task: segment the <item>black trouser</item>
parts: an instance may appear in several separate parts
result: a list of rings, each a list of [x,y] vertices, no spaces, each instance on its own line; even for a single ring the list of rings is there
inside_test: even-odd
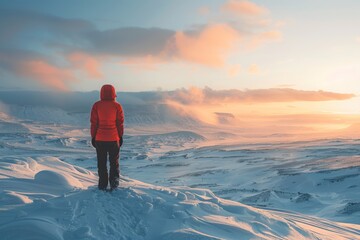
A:
[[[120,147],[118,141],[96,141],[96,146],[98,169],[99,180],[98,185],[99,189],[103,190],[107,188],[108,182],[109,180],[110,184],[110,188],[114,188],[118,187],[119,183],[119,177],[120,173],[119,166],[119,155]],[[108,177],[107,164],[107,155],[109,155],[110,168],[110,172]]]

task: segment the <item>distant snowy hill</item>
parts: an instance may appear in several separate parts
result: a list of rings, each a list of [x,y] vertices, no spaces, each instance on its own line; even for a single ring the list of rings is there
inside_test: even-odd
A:
[[[82,125],[89,124],[89,115],[93,103],[99,100],[99,92],[87,92],[83,93],[79,92],[26,92],[0,92],[0,102],[2,102],[1,108],[10,115],[20,119],[52,123],[61,123]],[[192,116],[179,111],[164,102],[161,93],[153,92],[131,93],[123,92],[125,93],[118,93],[117,99],[123,106],[126,116],[126,124],[131,125],[159,125],[163,124],[182,125],[186,126],[199,124],[199,120]]]

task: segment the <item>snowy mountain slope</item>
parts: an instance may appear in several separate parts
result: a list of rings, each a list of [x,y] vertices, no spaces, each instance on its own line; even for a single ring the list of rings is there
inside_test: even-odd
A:
[[[31,133],[29,142],[25,142],[26,148],[16,147],[17,141],[29,135],[6,135],[14,140],[1,149],[0,174],[0,235],[5,237],[1,239],[99,239],[360,239],[360,227],[356,224],[347,224],[287,211],[260,209],[218,197],[212,191],[201,188],[181,186],[166,187],[149,184],[123,177],[120,190],[110,193],[99,192],[96,188],[97,176],[92,171],[96,171],[94,153],[87,141],[81,146],[82,131],[72,131],[74,140],[69,146],[53,143],[43,147],[41,142],[50,139],[62,138],[63,134],[43,134]],[[149,157],[156,161],[169,162],[164,165],[137,169],[137,175],[129,168],[129,164],[146,166],[147,159],[132,159],[132,151],[136,151],[135,145],[141,150],[141,143],[150,136],[127,137],[132,150],[124,148],[126,158],[121,161],[123,172],[154,180],[161,178],[171,179],[172,172],[166,173],[166,169],[173,169],[180,173],[179,169],[186,168],[188,181],[197,181],[196,176],[205,176],[197,170],[193,175],[187,165],[181,165],[177,151],[166,152],[168,141],[158,142],[166,154],[151,155],[152,149],[148,148]],[[219,151],[209,147],[201,147],[197,149],[183,150],[181,158],[187,160],[206,158],[211,154],[220,154],[224,157],[233,156],[235,152]],[[187,132],[164,135],[173,141],[179,137],[198,136]],[[216,171],[212,173],[214,179],[228,181],[219,177]],[[347,209],[352,210],[357,206],[349,205]],[[156,141],[160,139],[155,136],[150,141]],[[154,175],[154,169],[158,169],[158,176]],[[236,176],[229,171],[227,177]],[[196,141],[206,141],[201,138]],[[72,149],[71,146],[80,146]]]
[[[127,124],[124,145],[121,150],[120,166],[123,180],[120,190],[112,193],[104,193],[96,190],[96,154],[90,143],[88,124],[88,112],[77,111],[88,104],[88,100],[72,108],[61,106],[22,105],[14,102],[7,106],[1,105],[0,120],[0,239],[52,239],[256,239],[360,239],[359,225],[360,213],[360,164],[360,142],[357,138],[349,139],[339,138],[295,141],[290,141],[288,135],[262,135],[258,138],[250,136],[244,129],[220,128],[196,122],[187,121],[187,117],[172,111],[160,111],[148,120],[142,108],[133,108],[133,116],[140,116],[131,124]],[[130,93],[127,100],[142,105],[147,98],[154,98],[143,93],[135,101]],[[174,117],[179,121],[173,124]]]
[[[111,193],[98,191],[95,187],[85,188],[94,183],[94,177],[92,173],[82,168],[66,164],[56,159],[32,160],[27,159],[22,162],[8,161],[16,171],[17,175],[33,173],[34,177],[10,179],[4,178],[0,180],[0,184],[4,190],[1,197],[2,211],[0,219],[0,234],[3,239],[65,239],[69,240],[76,239],[296,239],[334,239],[356,239],[360,233],[359,225],[342,224],[297,214],[256,209],[240,203],[222,199],[216,196],[209,190],[184,187],[169,188],[152,185],[126,178],[122,180],[120,189]]]

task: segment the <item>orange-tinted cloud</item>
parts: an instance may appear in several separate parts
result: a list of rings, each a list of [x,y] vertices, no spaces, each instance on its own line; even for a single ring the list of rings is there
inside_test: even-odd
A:
[[[236,0],[230,0],[223,5],[222,8],[224,11],[229,12],[234,14],[250,16],[257,16],[262,15],[268,13],[268,10],[265,8],[249,1],[243,0],[240,1]]]
[[[237,41],[240,41],[241,38],[239,33],[233,28],[226,24],[217,24],[208,26],[199,33],[195,35],[182,32],[177,32],[174,37],[174,43],[172,44],[175,48],[176,55],[175,58],[190,62],[201,64],[214,67],[219,67],[224,65],[226,57],[230,53]]]
[[[68,86],[64,83],[67,81],[71,81],[76,79],[69,70],[60,68],[56,66],[52,65],[47,62],[43,60],[29,60],[21,63],[17,66],[17,74],[18,74],[26,78],[29,78],[38,81],[42,84],[48,87],[54,88],[63,91],[68,90]]]
[[[39,82],[45,82],[44,77],[34,70],[30,69],[29,65],[34,65],[38,69],[47,69],[47,74],[53,76],[50,85],[65,89],[65,85],[56,79],[72,78],[80,72],[84,72],[92,78],[103,78],[101,68],[104,56],[125,65],[140,67],[140,69],[153,69],[156,65],[164,63],[178,61],[218,68],[223,67],[232,77],[238,73],[239,68],[234,67],[229,69],[228,57],[240,49],[254,48],[265,42],[281,39],[281,33],[276,30],[268,17],[266,9],[248,1],[239,1],[231,0],[223,6],[225,12],[239,12],[246,17],[242,19],[224,17],[224,12],[213,9],[209,15],[209,24],[196,26],[195,28],[182,30],[158,28],[134,27],[120,27],[109,29],[100,29],[89,21],[85,20],[64,18],[32,12],[1,11],[0,18],[3,22],[15,22],[15,27],[0,29],[3,34],[12,36],[14,41],[0,40],[3,46],[0,50],[0,68],[12,74],[17,74],[17,68],[21,69],[20,73],[29,72],[32,79],[38,78]],[[36,47],[42,45],[42,50],[34,48],[34,52],[22,50],[22,46],[12,46],[13,43],[22,42],[17,38],[28,32],[36,31],[39,29],[44,32],[32,40]],[[48,62],[48,58],[57,63],[67,61],[67,68],[60,68]],[[65,56],[58,54],[59,50],[69,54]],[[205,5],[202,12],[206,13],[209,9]],[[19,53],[15,56],[11,53],[14,49]],[[38,59],[36,64],[32,59]],[[11,34],[13,30],[15,34]]]
[[[172,36],[168,38],[160,51],[150,52],[146,47],[142,47],[147,54],[139,52],[142,49],[138,49],[132,54],[126,54],[120,64],[139,67],[142,69],[153,69],[156,65],[173,61],[180,61],[189,63],[193,63],[210,67],[218,68],[225,67],[226,70],[229,70],[227,62],[228,56],[242,48],[251,50],[266,42],[281,39],[281,32],[274,30],[268,31],[260,30],[252,33],[240,31],[237,27],[227,23],[220,23],[207,25],[191,31],[180,31],[174,32]],[[236,75],[239,71],[233,67],[231,75]],[[139,39],[136,44],[140,41],[144,45],[148,44]],[[159,44],[155,47],[160,49]],[[149,30],[146,34],[150,34]],[[158,28],[156,32],[160,31]],[[159,43],[159,41],[154,42]]]
[[[74,53],[70,53],[67,57],[70,62],[77,68],[81,70],[83,70],[87,73],[89,77],[97,79],[101,79],[103,76],[102,72],[100,70],[100,62],[94,57],[89,54],[82,52],[72,52]]]
[[[180,89],[166,94],[165,99],[181,103],[187,105],[200,105],[205,104],[205,105],[229,103],[271,103],[282,102],[321,101],[342,100],[346,100],[354,97],[356,95],[321,91],[308,91],[285,88],[258,89],[252,90],[247,90],[243,91],[234,89],[228,90],[214,90],[208,87],[203,89],[192,87],[188,89]]]
[[[273,20],[269,18],[269,11],[265,8],[249,1],[242,1],[230,0],[224,4],[221,8],[226,14],[231,13],[237,18],[229,18],[220,14],[216,20],[212,23],[189,31],[177,31],[173,33],[159,29],[154,29],[154,31],[161,32],[164,37],[159,41],[149,41],[159,43],[164,42],[165,38],[169,37],[161,52],[151,52],[145,47],[147,43],[142,44],[138,49],[142,49],[147,50],[147,54],[143,54],[136,52],[135,56],[128,56],[123,63],[130,63],[129,65],[137,65],[142,68],[149,65],[149,61],[151,67],[156,64],[176,60],[190,63],[194,63],[210,67],[225,67],[229,74],[233,76],[240,72],[235,69],[229,70],[227,62],[229,55],[241,49],[252,50],[267,42],[281,40],[282,36],[281,32],[277,30],[277,27]],[[139,31],[143,34],[150,35],[150,39],[153,39],[151,31],[140,29],[127,30],[132,33]],[[159,49],[161,45],[156,45],[155,49]],[[115,33],[125,33],[125,31],[118,31]],[[208,8],[204,7],[204,11],[208,11]],[[140,43],[137,39],[136,43]]]

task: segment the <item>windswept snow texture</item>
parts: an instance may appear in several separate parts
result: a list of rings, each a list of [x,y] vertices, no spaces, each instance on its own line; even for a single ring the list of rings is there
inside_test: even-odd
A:
[[[280,135],[275,141],[263,137],[261,141],[237,142],[240,132],[212,127],[185,116],[176,114],[165,106],[155,107],[157,114],[149,115],[143,102],[139,100],[141,108],[132,107],[127,116],[131,120],[126,126],[126,134],[121,152],[120,164],[122,176],[120,188],[110,193],[97,190],[97,171],[95,150],[91,147],[89,133],[89,109],[68,109],[61,106],[26,105],[8,100],[8,105],[3,104],[0,114],[0,239],[57,239],[75,240],[83,239],[280,239],[360,239],[360,139],[324,139],[292,142]]]
[[[22,204],[17,207],[4,212],[0,224],[0,232],[3,239],[285,239],[331,239],[331,235],[337,239],[354,239],[359,232],[358,226],[337,223],[309,216],[254,208],[240,203],[222,199],[217,197],[209,190],[184,187],[169,188],[156,186],[125,178],[120,189],[111,193],[102,192],[92,187],[85,189],[75,189],[62,194],[56,197],[38,197],[30,204]]]

